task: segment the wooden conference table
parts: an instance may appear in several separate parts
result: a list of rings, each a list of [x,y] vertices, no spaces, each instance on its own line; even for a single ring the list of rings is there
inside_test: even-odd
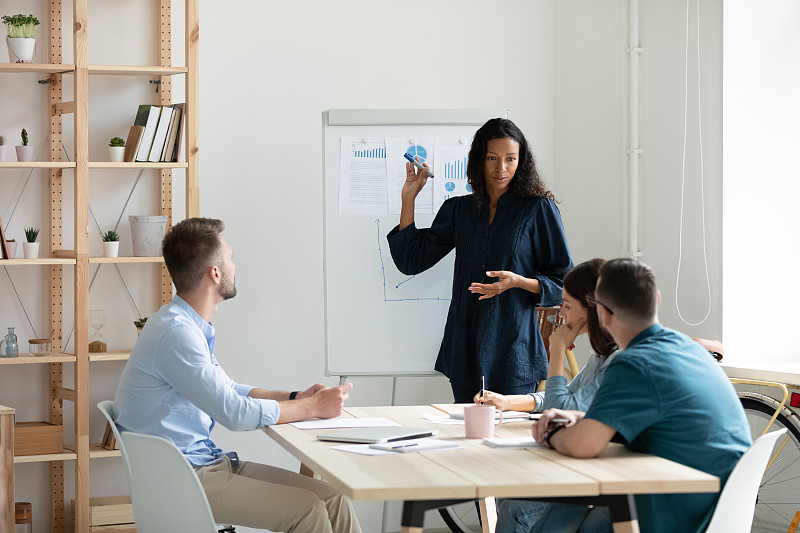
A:
[[[337,444],[317,440],[316,435],[327,430],[301,430],[287,424],[266,427],[265,432],[300,461],[305,471],[311,470],[353,500],[403,500],[402,529],[404,533],[422,533],[424,511],[467,500],[497,497],[517,497],[603,505],[610,506],[615,533],[634,533],[639,531],[633,499],[634,494],[719,492],[719,481],[716,477],[656,456],[631,452],[616,444],[611,444],[599,458],[579,459],[567,457],[547,448],[497,449],[484,445],[481,440],[465,439],[463,425],[435,424],[424,419],[422,414],[443,415],[445,411],[462,410],[462,405],[428,406],[346,407],[343,417],[384,417],[407,427],[430,427],[439,431],[437,438],[459,441],[463,449],[373,456],[362,455],[330,449]],[[504,423],[495,430],[498,437],[530,435],[530,420]],[[484,524],[484,531],[493,531],[493,525]]]

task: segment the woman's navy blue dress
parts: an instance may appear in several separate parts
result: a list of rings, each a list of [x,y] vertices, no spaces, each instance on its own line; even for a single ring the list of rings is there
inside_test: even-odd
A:
[[[467,387],[477,392],[484,375],[487,389],[506,394],[534,391],[538,382],[547,377],[547,356],[537,321],[535,306],[558,306],[562,299],[563,278],[573,265],[559,211],[554,201],[546,198],[518,197],[509,191],[500,197],[491,227],[489,223],[488,199],[479,213],[472,195],[453,198],[444,202],[429,229],[419,229],[413,224],[400,231],[395,227],[387,236],[394,263],[405,275],[419,274],[434,265],[452,250],[456,249],[452,295],[443,337],[435,368],[449,378],[453,387]],[[487,278],[486,271],[508,270],[525,277],[538,279],[542,288],[541,296],[516,287],[491,298],[478,301],[479,295],[468,292],[470,283],[495,283],[498,278]]]

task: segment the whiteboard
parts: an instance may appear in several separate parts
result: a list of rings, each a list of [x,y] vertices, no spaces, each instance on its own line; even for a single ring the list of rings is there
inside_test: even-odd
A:
[[[441,342],[451,295],[454,252],[424,273],[414,276],[405,276],[396,269],[390,255],[386,234],[399,223],[399,215],[341,214],[339,208],[341,137],[378,138],[393,137],[456,136],[464,138],[470,143],[475,131],[489,119],[508,116],[508,110],[474,109],[410,110],[329,110],[322,113],[323,157],[323,203],[325,322],[325,350],[326,376],[388,375],[392,376],[437,374],[433,369]],[[429,227],[434,214],[416,214],[415,219],[418,228]]]

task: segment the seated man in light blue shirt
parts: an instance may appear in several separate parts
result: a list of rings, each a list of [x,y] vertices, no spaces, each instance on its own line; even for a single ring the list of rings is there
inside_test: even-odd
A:
[[[115,420],[120,430],[156,435],[169,439],[179,448],[194,467],[207,495],[216,522],[284,532],[361,533],[350,500],[324,482],[279,468],[252,462],[240,462],[235,452],[223,453],[209,437],[217,422],[235,432],[315,417],[326,418],[339,416],[352,384],[331,388],[316,384],[304,391],[272,391],[233,382],[219,365],[213,354],[215,334],[211,321],[220,303],[236,295],[232,249],[221,236],[225,224],[217,219],[193,218],[180,222],[167,233],[162,244],[164,259],[177,291],[176,297],[148,319],[125,368],[114,400]]]

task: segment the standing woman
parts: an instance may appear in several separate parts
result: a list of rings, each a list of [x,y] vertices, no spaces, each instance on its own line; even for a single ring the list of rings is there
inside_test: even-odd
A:
[[[447,200],[442,205],[429,229],[417,229],[414,223],[414,202],[427,180],[427,164],[418,173],[411,163],[406,164],[407,177],[403,187],[400,223],[387,236],[393,260],[400,271],[408,275],[418,274],[433,266],[454,248],[456,252],[451,303],[435,368],[450,379],[455,403],[469,403],[481,387],[481,378],[485,377],[485,387],[502,394],[525,394],[534,391],[538,383],[547,376],[547,357],[536,317],[536,306],[554,306],[561,302],[563,277],[573,266],[558,208],[551,193],[542,183],[527,141],[517,126],[508,119],[490,119],[476,133],[468,157],[467,178],[473,194]]]

